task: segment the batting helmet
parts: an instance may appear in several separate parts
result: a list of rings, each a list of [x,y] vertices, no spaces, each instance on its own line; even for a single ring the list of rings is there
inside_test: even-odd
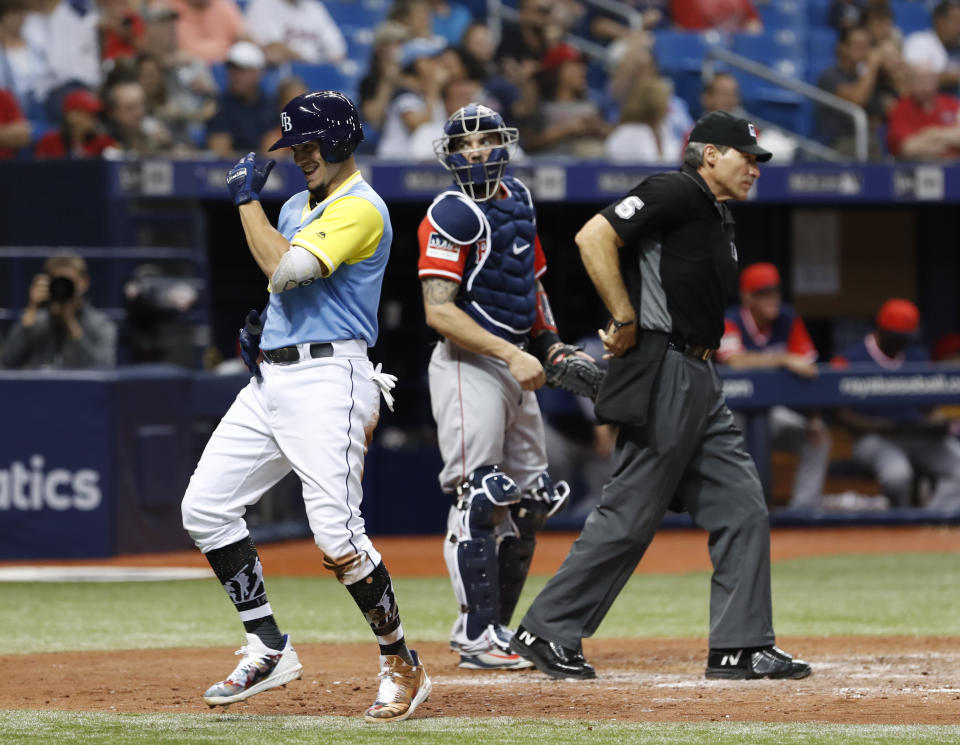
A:
[[[517,128],[506,127],[503,119],[499,113],[482,104],[471,103],[455,111],[444,124],[444,136],[434,142],[434,150],[441,164],[452,173],[457,185],[474,201],[487,201],[496,195],[510,156],[509,150],[518,140]],[[460,138],[471,135],[494,134],[498,141],[493,147],[489,145],[466,147]],[[489,151],[485,161],[472,162],[470,156],[475,153]]]
[[[349,158],[364,137],[360,118],[356,108],[349,98],[337,91],[327,90],[299,95],[289,101],[281,112],[281,129],[284,135],[268,149],[273,150],[314,141],[318,141],[321,155],[326,162],[339,163]]]

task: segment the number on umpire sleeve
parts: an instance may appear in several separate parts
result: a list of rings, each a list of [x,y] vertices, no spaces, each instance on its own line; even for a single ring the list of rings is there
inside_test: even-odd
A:
[[[618,203],[614,210],[617,216],[624,220],[629,220],[644,207],[644,203],[639,197],[631,195],[626,197]]]

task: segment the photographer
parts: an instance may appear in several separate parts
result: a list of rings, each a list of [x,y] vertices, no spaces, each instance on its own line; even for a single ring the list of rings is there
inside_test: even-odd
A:
[[[84,302],[84,297],[90,283],[84,259],[75,253],[63,251],[51,255],[44,264],[44,273],[35,276],[30,287],[27,305],[19,323],[14,326],[2,352],[2,367],[10,369],[76,369],[113,367],[116,362],[117,327],[107,316]]]

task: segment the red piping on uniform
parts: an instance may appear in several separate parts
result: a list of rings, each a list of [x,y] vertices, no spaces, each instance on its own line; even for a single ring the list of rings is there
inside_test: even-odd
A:
[[[461,420],[461,482],[466,480],[465,463],[465,426],[463,410],[462,382],[461,375],[461,359],[458,354],[457,362],[458,396]]]

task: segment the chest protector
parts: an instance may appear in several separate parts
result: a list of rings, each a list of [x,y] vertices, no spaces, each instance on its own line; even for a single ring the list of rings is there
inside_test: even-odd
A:
[[[504,177],[502,183],[508,192],[505,197],[474,204],[484,216],[482,235],[472,246],[464,268],[464,277],[456,304],[484,328],[514,343],[525,340],[536,316],[535,244],[536,240],[535,214],[530,193],[524,185],[512,177]]]

